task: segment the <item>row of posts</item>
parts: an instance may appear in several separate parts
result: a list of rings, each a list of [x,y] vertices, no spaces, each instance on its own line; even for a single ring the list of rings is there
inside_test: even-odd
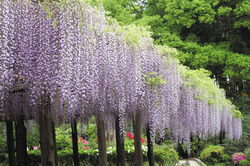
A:
[[[42,166],[57,166],[57,159],[55,127],[54,121],[51,119],[50,114],[49,108],[45,106],[40,114],[39,121],[40,142],[41,152],[41,162]],[[9,165],[12,166],[28,166],[27,159],[27,144],[26,135],[27,133],[23,118],[19,117],[14,120],[16,137],[16,151],[14,146],[13,121],[11,120],[6,120],[7,132],[7,141],[8,147]],[[96,114],[97,134],[98,138],[99,160],[100,166],[106,166],[108,161],[107,162],[106,145],[105,130],[104,119],[101,114]],[[135,155],[135,166],[143,166],[143,161],[141,143],[141,114],[138,110],[133,119]],[[115,123],[116,137],[117,159],[117,166],[125,166],[124,138],[124,135],[121,135],[121,130],[119,118],[117,116]],[[77,123],[75,118],[71,123],[72,133],[73,155],[74,166],[79,166],[79,158],[77,138]],[[154,166],[153,144],[150,138],[150,129],[147,125],[148,152],[148,158],[150,166]],[[15,155],[15,150],[16,152],[16,158]]]

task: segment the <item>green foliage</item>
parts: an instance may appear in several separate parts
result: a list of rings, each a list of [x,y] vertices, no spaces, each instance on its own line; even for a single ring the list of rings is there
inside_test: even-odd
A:
[[[162,40],[162,42],[170,46],[170,47],[174,47],[178,48],[178,53],[176,57],[180,60],[181,63],[188,66],[193,69],[205,68],[215,73],[216,73],[217,66],[221,66],[225,65],[227,66],[224,70],[222,75],[220,76],[225,76],[227,75],[231,77],[234,77],[244,79],[250,79],[249,76],[248,72],[250,69],[250,57],[242,54],[234,53],[222,48],[222,45],[218,46],[209,45],[201,46],[198,44],[194,42],[190,42],[190,37],[189,37],[187,42],[182,41],[178,36],[170,34],[165,34],[167,39]],[[193,38],[195,38],[194,36],[193,34]],[[194,39],[192,40],[196,40],[198,39]],[[222,69],[219,70],[223,70],[223,67]]]
[[[197,158],[199,157],[201,153],[204,149],[207,144],[207,142],[197,137],[192,137],[191,142],[190,153],[189,157],[192,158]],[[179,154],[182,158],[186,158],[186,156],[181,156],[182,152],[183,153],[185,154],[183,155],[188,155],[184,153],[186,152],[187,152],[187,146],[184,144],[180,144],[181,146],[179,148],[181,147],[182,149],[180,153],[178,149]]]
[[[171,165],[177,163],[179,158],[177,153],[173,148],[172,146],[168,145],[162,145],[160,146],[154,147],[156,162],[160,165]],[[79,157],[80,165],[89,165],[98,166],[99,164],[99,159],[97,146],[95,147],[90,146],[90,149],[79,149]],[[58,161],[59,165],[73,165],[73,158],[72,156],[73,152],[72,148],[68,148],[70,147],[64,149],[60,148],[59,149],[57,153],[58,157]],[[133,165],[135,161],[134,146],[134,140],[132,140],[125,138],[125,151],[126,161],[129,165]],[[32,166],[38,166],[41,162],[40,158],[41,152],[40,150],[30,150],[32,151],[28,151],[28,159],[27,159]],[[112,144],[107,144],[107,150],[108,164],[111,165],[115,165],[116,161],[116,148],[114,143],[110,143]],[[143,158],[144,162],[147,161],[147,147],[145,142],[142,146],[143,154]]]
[[[7,142],[4,140],[3,135],[4,130],[5,126],[3,123],[0,123],[0,154],[5,152],[6,150],[7,152]]]
[[[126,4],[127,3],[123,1],[107,0],[102,0],[102,3],[105,9],[107,17],[108,16],[109,16],[113,17],[117,19],[117,21],[121,22],[125,24],[128,24],[134,21],[136,15],[132,15],[132,11],[124,7]]]
[[[243,89],[237,89],[237,84],[242,84],[242,80],[249,80],[249,71],[250,57],[245,55],[250,53],[249,47],[248,46],[250,42],[247,34],[249,34],[249,30],[247,30],[250,21],[249,12],[249,1],[247,0],[240,1],[218,0],[185,1],[179,0],[148,0],[147,5],[142,1],[127,0],[119,2],[113,0],[108,0],[106,4],[116,4],[108,9],[104,4],[104,8],[110,10],[115,10],[120,7],[124,10],[130,11],[135,19],[132,24],[144,26],[152,32],[152,36],[155,40],[155,43],[167,45],[178,49],[177,57],[182,64],[186,65],[192,69],[204,68],[210,70],[219,82],[221,87],[228,90],[230,85],[230,92],[226,94],[230,97],[236,97],[237,91],[241,91]],[[230,84],[228,84],[225,80],[226,75],[230,77]],[[133,39],[137,39],[132,35],[137,33],[134,32],[127,35]],[[120,19],[121,24],[128,23]],[[139,9],[137,13],[135,9]],[[116,18],[117,15],[112,16]]]
[[[4,140],[3,134],[5,126],[3,123],[0,123],[0,162],[4,161],[5,159],[5,155],[4,155],[7,151],[7,141]]]
[[[134,164],[135,160],[135,154],[134,143],[134,139],[130,138],[127,136],[125,136],[124,147],[125,154],[126,158],[126,161],[130,163],[130,165],[134,165],[135,163]],[[142,147],[143,161],[147,161],[147,147],[146,143],[142,143]]]
[[[151,36],[151,32],[147,31],[147,28],[141,26],[137,26],[134,24],[129,24],[131,25],[123,26],[121,27],[121,31],[125,34],[125,38],[128,43],[136,44],[138,45],[140,44],[142,39],[147,40],[152,41]]]
[[[27,140],[27,145],[28,149],[33,149],[34,146],[39,146],[40,142],[40,138],[39,133],[37,126],[38,125],[32,124],[33,126],[33,131],[27,131],[27,138],[26,136]]]
[[[246,155],[246,159],[250,161],[250,148],[246,148],[248,149],[245,149],[244,154]]]
[[[168,143],[167,144],[155,145],[154,148],[155,161],[160,165],[173,165],[177,163],[179,158],[178,154],[174,149],[172,144]],[[127,161],[132,165],[135,159],[134,150],[134,140],[127,139],[125,136],[125,141],[124,145],[126,157],[126,161]],[[147,147],[146,143],[144,143],[142,144],[143,160],[146,161],[147,161]]]
[[[229,16],[231,11],[232,11],[232,8],[231,7],[227,7],[221,6],[220,8],[219,6],[217,13],[218,11],[218,16],[225,16],[223,15],[228,16]]]
[[[242,166],[249,166],[250,165],[250,161],[248,160],[241,160],[239,165]]]
[[[68,149],[72,148],[72,142],[70,138],[72,137],[71,134],[71,128],[69,124],[64,124],[62,125],[57,127],[56,130],[56,139],[57,151],[62,151],[60,150]]]
[[[250,12],[250,2],[247,0],[242,0],[241,2],[237,4],[235,10],[234,8],[234,12],[236,16],[239,19],[234,23],[234,27],[237,28],[243,27],[248,28],[249,31],[250,29],[250,22],[249,18]]]
[[[72,146],[72,142],[69,136],[64,134],[58,134],[56,137],[56,141],[57,149],[58,151],[66,149],[70,149],[74,146]]]
[[[155,146],[154,148],[155,160],[158,164],[163,166],[164,165],[176,165],[174,164],[178,163],[179,158],[178,154],[174,149],[173,147],[165,144],[162,145],[158,146]]]
[[[148,21],[148,25],[152,26],[152,30],[154,33],[154,39],[162,38],[160,40],[165,40],[166,38],[164,33],[176,33],[185,39],[189,34],[193,33],[200,38],[199,42],[204,43],[216,42],[218,44],[222,42],[226,41],[230,43],[230,49],[241,53],[250,54],[249,49],[246,44],[249,43],[249,39],[248,39],[242,34],[247,33],[247,29],[242,29],[243,28],[249,28],[250,19],[249,14],[249,0],[237,1],[230,1],[222,0],[218,1],[208,0],[185,1],[179,0],[156,0],[154,1],[149,1],[144,13],[145,15],[144,17],[150,20],[150,16],[151,17],[159,16],[158,20],[163,20],[160,22],[158,21],[155,23]],[[234,28],[241,28],[242,31],[238,31]],[[143,21],[145,19],[142,17]],[[238,49],[236,48],[238,45]]]
[[[162,75],[157,76],[157,73],[155,72],[149,72],[145,75],[144,76],[145,80],[147,85],[152,89],[156,89],[154,88],[158,85],[166,84],[166,80],[164,79],[162,79]]]
[[[135,159],[134,141],[135,140],[127,140],[129,139],[125,140],[124,144],[124,148],[126,161],[130,163],[130,165],[134,165]],[[144,148],[146,148],[145,145],[142,145],[143,155],[143,161],[146,161],[147,160],[146,153],[147,155],[147,150]]]
[[[97,134],[97,127],[95,123],[91,122],[89,123],[88,124],[86,129],[82,135],[83,137],[96,139],[97,137],[96,132]]]
[[[228,155],[224,153],[224,147],[217,145],[218,146],[211,145],[209,146],[203,150],[199,158],[206,163],[209,164],[221,163],[230,161],[231,159],[232,158]]]
[[[184,26],[188,28],[189,28],[198,21],[200,23],[210,24],[214,22],[215,20],[216,11],[213,8],[215,2],[210,0],[210,1],[201,0],[197,1],[193,1],[171,0],[166,0],[166,5],[167,3],[165,10],[166,14],[164,16],[165,19],[169,21],[172,26],[177,26],[175,25]]]
[[[161,46],[163,45],[156,45],[156,46],[159,51],[163,56],[164,59],[164,57],[164,56],[169,55],[173,56],[171,57],[176,57],[178,54],[178,52],[176,48],[170,47],[165,45]],[[167,61],[170,60],[174,60],[178,62],[178,63],[180,62],[176,59],[169,59],[165,58]]]
[[[198,43],[200,41],[199,37],[197,37],[194,33],[190,33],[186,38],[185,40],[188,42],[193,42]]]
[[[171,48],[177,48],[178,52],[175,56],[179,59],[182,64],[186,65],[192,69],[204,68],[211,71],[222,88],[227,89],[227,97],[239,97],[239,93],[243,90],[236,87],[249,86],[248,82],[250,78],[248,73],[250,69],[250,57],[243,54],[249,54],[250,51],[248,46],[250,42],[248,37],[249,31],[248,29],[250,20],[249,13],[249,1],[247,0],[240,1],[218,0],[199,1],[165,0],[148,0],[146,5],[136,13],[133,6],[140,6],[139,3],[132,0],[125,0],[127,1],[118,2],[117,8],[121,7],[132,12],[135,19],[136,20],[130,23],[137,25],[145,26],[145,29],[151,31],[156,44],[167,45]],[[132,40],[137,39],[132,35],[137,33],[131,30],[132,33],[128,34]],[[230,77],[230,83],[227,82],[225,77]],[[122,24],[127,23],[121,20]],[[245,83],[241,80],[246,80],[246,83]],[[111,7],[116,9],[116,6]]]
[[[41,155],[41,150],[29,150],[28,153],[28,155],[37,155],[37,156]]]

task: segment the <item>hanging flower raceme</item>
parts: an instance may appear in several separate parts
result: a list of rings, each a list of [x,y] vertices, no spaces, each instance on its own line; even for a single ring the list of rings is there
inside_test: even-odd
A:
[[[143,124],[149,126],[153,141],[156,131],[162,135],[167,127],[172,139],[189,144],[191,135],[197,135],[202,138],[211,135],[218,135],[223,129],[230,139],[239,139],[241,135],[241,115],[225,98],[225,96],[208,76],[205,71],[193,71],[179,65],[177,60],[168,55],[158,47],[154,46],[149,34],[134,26],[123,28],[106,20],[103,8],[97,11],[89,5],[82,2],[72,1],[45,3],[37,3],[25,1],[17,1],[1,0],[0,5],[0,31],[1,35],[0,42],[0,117],[7,116],[8,112],[3,109],[8,104],[7,100],[12,88],[17,85],[26,85],[28,89],[29,101],[33,109],[32,113],[34,118],[42,111],[40,106],[44,104],[49,107],[53,119],[69,122],[76,117],[83,117],[87,119],[92,115],[97,113],[103,115],[108,127],[108,122],[118,117],[121,128],[121,134],[123,134],[125,119],[131,118],[137,110],[141,112]]]
[[[14,57],[16,46],[16,42],[14,39],[15,35],[14,20],[14,12],[12,8],[14,4],[10,1],[1,1],[0,4],[0,28],[0,35],[1,33],[0,42],[0,118],[6,117],[9,113],[8,110],[4,110],[4,106],[8,105],[6,99],[8,98],[8,94],[10,90],[14,84],[14,69],[13,71],[14,65],[14,61],[15,57]]]

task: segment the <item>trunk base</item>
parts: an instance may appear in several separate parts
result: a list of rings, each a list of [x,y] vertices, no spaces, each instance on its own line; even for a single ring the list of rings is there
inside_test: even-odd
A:
[[[74,164],[75,166],[79,166],[79,158],[78,149],[78,145],[77,126],[76,119],[74,119],[71,124],[72,131],[72,135],[73,151],[73,156]]]
[[[135,116],[133,120],[134,136],[135,153],[135,165],[138,166],[143,166],[143,158],[142,154],[141,139],[141,112],[137,111]]]
[[[104,120],[102,115],[98,114],[97,114],[96,118],[97,128],[98,143],[99,155],[99,159],[100,159],[99,163],[101,163],[98,165],[103,166],[107,166],[107,159],[106,148],[105,131]]]
[[[115,123],[116,137],[116,141],[117,157],[117,166],[125,166],[125,159],[124,144],[124,134],[121,134],[123,135],[120,134],[124,132],[121,132],[120,121],[119,122],[119,117],[116,117]]]
[[[15,163],[15,150],[14,143],[13,128],[13,122],[11,120],[7,120],[6,122],[7,132],[7,140],[8,150],[8,154],[9,166],[13,166],[17,165]]]
[[[18,117],[15,121],[16,140],[16,151],[17,165],[20,166],[27,166],[28,164],[26,160],[27,156],[27,137],[26,139],[27,132],[26,127],[25,127],[23,119],[19,118]]]
[[[41,153],[41,160],[42,166],[57,166],[57,158],[55,134],[55,129],[54,122],[51,120],[49,111],[44,112],[46,113],[40,115],[39,121],[40,135]]]

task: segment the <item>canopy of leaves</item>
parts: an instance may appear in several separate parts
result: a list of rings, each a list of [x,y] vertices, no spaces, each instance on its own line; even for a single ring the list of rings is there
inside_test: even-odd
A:
[[[250,13],[250,2],[247,0],[238,1],[238,0],[184,0],[127,0],[123,1],[109,0],[103,0],[104,8],[108,11],[121,10],[126,10],[127,14],[124,13],[124,18],[119,14],[110,15],[125,24],[131,23],[144,26],[151,31],[156,44],[167,45],[177,49],[178,53],[177,57],[182,64],[186,65],[192,69],[204,68],[213,72],[211,77],[215,78],[222,88],[226,89],[227,97],[236,97],[241,96],[243,92],[249,95],[249,72],[250,52],[249,48],[250,42],[249,33]],[[126,20],[131,17],[134,18],[129,21]],[[109,4],[117,4],[112,6]]]

